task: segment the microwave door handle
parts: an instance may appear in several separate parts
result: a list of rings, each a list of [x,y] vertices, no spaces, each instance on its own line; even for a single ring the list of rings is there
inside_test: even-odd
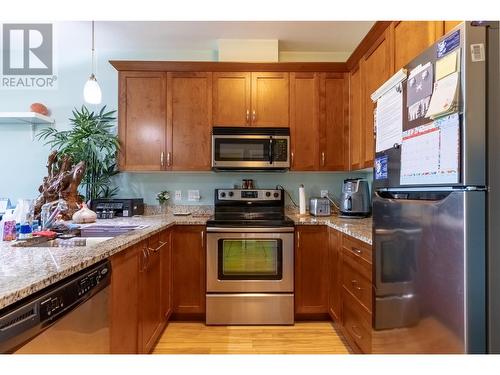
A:
[[[273,156],[274,152],[273,147],[273,139],[272,136],[269,140],[269,163],[272,164],[273,164]]]

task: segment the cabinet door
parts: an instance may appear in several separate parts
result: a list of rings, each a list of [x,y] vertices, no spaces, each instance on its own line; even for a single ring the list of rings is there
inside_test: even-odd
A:
[[[172,268],[171,233],[171,228],[160,232],[161,261],[161,292],[162,316],[165,321],[168,321],[172,313],[173,306],[172,299]]]
[[[252,80],[251,92],[252,90],[251,101],[252,106],[251,111],[251,122],[253,126],[272,127],[289,127],[289,73],[277,72],[255,72],[251,74]]]
[[[379,38],[372,48],[361,62],[363,103],[364,143],[363,141],[364,151],[364,168],[373,167],[374,151],[374,114],[375,106],[370,97],[372,93],[380,87],[391,76],[393,69],[391,63],[391,52],[390,43],[388,37],[388,29],[386,33]]]
[[[244,72],[213,72],[213,126],[245,126],[250,125],[251,79],[251,74]]]
[[[140,276],[140,335],[141,353],[150,353],[154,347],[163,327],[163,320],[161,298],[161,286],[162,282],[161,275],[161,253],[159,250],[159,239],[158,234],[148,239],[144,244],[144,251],[147,252],[147,256],[141,269]]]
[[[206,287],[206,269],[205,236],[205,227],[201,226],[176,226],[172,234],[173,297],[174,313],[181,315],[204,319],[205,309]]]
[[[321,76],[321,108],[320,135],[320,169],[330,171],[340,171],[348,169],[348,136],[349,132],[348,123],[348,105],[349,95],[348,76],[341,73],[323,73]]]
[[[319,83],[320,81],[318,73],[290,73],[290,121],[291,143],[291,169],[301,171],[314,171],[319,169]]]
[[[357,66],[350,74],[350,107],[349,112],[350,124],[349,139],[350,169],[355,170],[362,169],[364,164],[364,151],[363,144],[364,138],[362,117],[363,113],[362,108],[362,85],[360,69]]]
[[[168,151],[166,161],[168,170],[192,171],[211,170],[211,136],[212,106],[212,73],[194,73],[172,72],[168,74],[167,97],[168,105],[167,109],[168,127],[168,133],[171,134],[168,146]]]
[[[295,312],[299,318],[302,313],[304,316],[311,315],[328,314],[328,291],[329,287],[328,252],[328,235],[325,226],[296,226],[296,233],[295,260]]]
[[[432,44],[442,35],[443,29],[442,21],[402,21],[393,23],[394,31],[394,57],[395,71],[397,71],[411,61]]]
[[[444,21],[444,29],[443,33],[445,34],[449,32],[455,27],[463,21]]]
[[[121,146],[119,161],[119,167],[121,171],[156,171],[164,168],[162,156],[166,151],[166,74],[161,72],[119,72],[119,138]]]
[[[332,319],[339,322],[341,321],[341,312],[342,302],[341,298],[342,294],[342,263],[341,240],[341,233],[332,228],[328,228],[328,241],[329,251],[328,255],[329,265],[329,277],[330,275],[329,284],[329,313]]]
[[[110,290],[110,352],[114,354],[134,354],[138,352],[139,309],[138,301],[139,293],[139,277],[140,257],[142,249],[142,244],[137,244],[128,249],[122,251],[111,258],[111,264],[112,270]]]

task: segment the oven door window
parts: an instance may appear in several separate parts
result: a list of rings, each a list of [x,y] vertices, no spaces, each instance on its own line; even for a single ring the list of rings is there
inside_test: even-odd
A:
[[[218,276],[219,280],[282,280],[282,239],[220,239],[218,242]]]
[[[264,139],[261,138],[257,139],[247,139],[239,138],[233,139],[225,138],[215,139],[215,161],[269,161],[270,143],[268,138]]]

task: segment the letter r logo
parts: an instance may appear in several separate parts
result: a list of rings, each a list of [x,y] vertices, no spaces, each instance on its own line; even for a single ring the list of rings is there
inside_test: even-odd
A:
[[[3,75],[51,75],[53,71],[53,51],[52,24],[3,24]]]

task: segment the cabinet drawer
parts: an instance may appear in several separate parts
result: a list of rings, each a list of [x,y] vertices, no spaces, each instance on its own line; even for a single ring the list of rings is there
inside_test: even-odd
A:
[[[366,307],[368,311],[372,311],[372,287],[370,279],[366,278],[363,273],[359,271],[359,265],[348,256],[343,256],[343,274],[342,278],[343,282],[343,286],[357,298],[361,304],[362,304]]]
[[[372,262],[372,246],[369,245],[361,241],[346,235],[342,235],[342,245],[345,249],[358,256],[362,258],[371,264]]]
[[[344,330],[347,335],[350,342],[361,351],[364,353],[371,353],[371,315],[352,295],[344,286],[343,291],[343,324]]]

